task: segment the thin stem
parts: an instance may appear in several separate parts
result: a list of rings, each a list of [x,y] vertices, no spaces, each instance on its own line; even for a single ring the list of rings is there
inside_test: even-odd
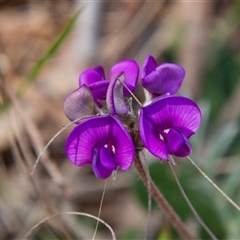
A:
[[[215,236],[203,221],[191,203],[184,190],[175,172],[174,167],[173,167],[171,162],[169,162],[169,164],[171,171],[178,186],[181,193],[189,207],[197,220],[201,226],[202,226],[212,239],[217,240],[216,236]]]
[[[78,118],[62,127],[63,128],[59,130],[48,142],[43,149],[39,154],[35,162],[32,170],[30,174],[31,175],[33,175],[38,164],[42,156],[53,141],[64,131],[69,127],[74,124],[75,124],[81,120],[85,119],[86,118],[91,116],[86,116],[84,117]]]
[[[159,206],[165,213],[177,231],[186,239],[194,239],[194,237],[190,234],[185,225],[173,209],[166,200],[160,191],[150,177],[151,176],[148,177],[146,172],[141,162],[138,154],[137,153],[135,160],[135,166],[142,180],[146,187],[148,186],[148,182],[150,182],[150,189],[152,197],[153,197]]]
[[[92,240],[94,240],[97,233],[98,225],[99,225],[99,221],[101,213],[103,202],[106,191],[107,184],[107,180],[106,178],[103,191],[100,204],[98,216],[98,220],[95,228],[94,234],[92,238]]]
[[[118,78],[118,80],[122,83],[120,84],[124,84],[122,85],[127,89],[130,94],[140,106],[140,107],[144,107],[143,106],[139,100],[138,99],[128,87],[121,79],[120,76],[121,78],[121,74]]]
[[[192,165],[202,174],[205,179],[207,179],[207,181],[209,181],[215,189],[217,189],[218,192],[231,204],[239,211],[240,211],[240,207],[229,197],[211,180],[198,166],[190,157],[187,157],[187,158]]]
[[[147,184],[148,196],[148,211],[147,226],[145,231],[145,235],[144,239],[146,240],[149,239],[150,228],[150,224],[152,211],[152,200],[151,191],[150,174],[149,169],[147,165],[147,161],[145,155],[146,154],[142,154],[144,162],[145,168],[147,175],[148,180]]]
[[[55,218],[61,215],[75,215],[84,216],[95,219],[96,220],[100,222],[106,226],[110,231],[112,235],[112,239],[115,240],[116,240],[116,236],[112,228],[105,222],[101,219],[90,214],[79,212],[62,212],[53,215],[49,217],[44,218],[44,219],[36,224],[26,233],[22,239],[25,240],[27,240],[32,232],[34,230],[38,227],[42,225],[44,223],[50,220],[51,219]]]

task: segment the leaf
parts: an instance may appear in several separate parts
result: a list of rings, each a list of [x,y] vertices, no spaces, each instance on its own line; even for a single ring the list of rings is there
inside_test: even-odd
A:
[[[37,61],[35,65],[29,73],[26,78],[20,86],[17,91],[17,95],[20,96],[24,93],[27,88],[31,84],[35,81],[37,77],[43,68],[47,63],[54,55],[60,47],[66,38],[71,32],[83,8],[79,9],[76,13],[57,37],[53,42],[52,44],[42,57]],[[7,101],[0,109],[0,113],[4,112],[7,109],[11,106],[11,102]]]
[[[38,76],[42,69],[46,64],[53,56],[59,48],[66,38],[70,33],[79,16],[82,11],[82,7],[73,17],[69,22],[67,25],[58,36],[50,47],[45,54],[41,57],[33,68],[28,75],[25,80],[21,85],[18,90],[17,93],[21,95],[26,89],[36,78]]]

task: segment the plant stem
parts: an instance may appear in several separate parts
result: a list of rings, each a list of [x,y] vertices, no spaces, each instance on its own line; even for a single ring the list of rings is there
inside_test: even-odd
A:
[[[181,193],[185,200],[192,212],[195,217],[200,225],[201,225],[213,240],[217,240],[217,238],[208,227],[201,218],[193,206],[186,194],[176,174],[174,168],[171,163],[170,161],[169,164],[172,173],[176,182]]]
[[[158,205],[163,211],[180,235],[186,239],[194,239],[194,237],[190,234],[185,225],[164,197],[160,191],[150,177],[149,175],[149,178],[142,164],[138,154],[137,153],[135,160],[135,166],[137,170],[140,177],[147,188],[150,184],[150,188],[149,190],[152,196]]]
[[[240,206],[238,205],[229,197],[212,181],[200,168],[190,157],[187,157],[188,161],[198,170],[207,181],[211,183],[211,184],[225,199],[233,206],[239,211],[240,211]]]

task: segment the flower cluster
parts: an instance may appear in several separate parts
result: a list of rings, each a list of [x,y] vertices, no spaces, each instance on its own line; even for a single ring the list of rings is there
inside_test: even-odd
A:
[[[174,155],[180,157],[185,157],[191,154],[192,148],[188,139],[194,134],[200,125],[201,121],[201,111],[194,101],[185,97],[174,95],[180,87],[185,76],[185,71],[180,65],[169,63],[164,63],[158,66],[155,60],[152,56],[147,56],[140,73],[140,81],[143,87],[150,96],[152,102],[145,106],[141,106],[139,118],[135,116],[131,106],[131,94],[135,92],[139,76],[139,67],[136,61],[132,60],[128,60],[122,61],[114,65],[110,70],[109,79],[106,79],[104,69],[100,66],[84,71],[79,78],[79,86],[76,90],[69,94],[64,103],[64,110],[67,117],[72,121],[76,121],[77,124],[68,137],[66,144],[66,152],[68,157],[73,164],[80,166],[91,164],[94,173],[98,178],[103,179],[108,178],[116,169],[126,170],[130,168],[135,158],[135,150],[144,147],[155,156],[159,159],[169,161],[169,155]]]

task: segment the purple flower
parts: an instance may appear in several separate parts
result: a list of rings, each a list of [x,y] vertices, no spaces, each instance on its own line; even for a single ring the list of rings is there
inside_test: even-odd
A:
[[[171,95],[176,93],[180,87],[185,76],[185,70],[180,65],[169,63],[164,63],[159,66],[157,66],[155,59],[151,56],[150,55],[146,57],[144,62],[143,67],[141,74],[142,86],[151,93],[153,97],[162,95],[171,94]]]
[[[96,82],[103,80],[105,80],[105,75],[104,70],[102,66],[96,66],[96,67],[92,69],[88,69],[82,72],[79,77],[79,86],[82,86],[84,84],[88,86]]]
[[[118,119],[110,115],[105,115],[103,116],[96,116],[85,120],[75,127],[67,138],[66,147],[66,152],[68,157],[72,163],[78,166],[83,166],[87,164],[91,164],[94,173],[98,178],[103,179],[108,178],[114,170],[115,170],[119,167],[122,170],[126,170],[130,168],[133,162],[135,154],[134,146],[130,135]]]
[[[161,159],[165,160],[169,159],[168,155],[171,154],[180,157],[185,157],[191,154],[192,149],[190,144],[188,140],[195,132],[199,128],[201,121],[201,112],[199,108],[195,102],[185,97],[179,96],[169,96],[158,99],[150,104],[142,108],[140,112],[139,126],[140,130],[140,135],[143,142],[146,148],[155,156]]]
[[[100,101],[106,99],[107,91],[110,81],[105,79],[105,75],[104,70],[101,66],[94,67],[96,68],[85,70],[79,77],[79,86],[82,86],[83,84],[87,85],[90,89],[94,98],[96,104],[101,108],[103,107],[102,103]],[[116,64],[111,68],[110,73],[110,80],[114,80],[122,71],[124,74],[124,82],[129,89],[133,92],[135,91],[138,79],[139,69],[137,62],[133,60],[125,60]],[[124,87],[123,88],[120,94],[124,96],[130,96],[130,94],[128,90]]]
[[[79,84],[80,88],[82,85],[87,85],[91,91],[96,104],[99,105],[97,106],[101,108],[104,106],[98,101],[105,100],[106,98],[106,94],[109,83],[109,80],[105,80],[105,76],[104,69],[100,66],[94,67],[96,68],[85,70],[84,73],[83,71],[79,77]]]

